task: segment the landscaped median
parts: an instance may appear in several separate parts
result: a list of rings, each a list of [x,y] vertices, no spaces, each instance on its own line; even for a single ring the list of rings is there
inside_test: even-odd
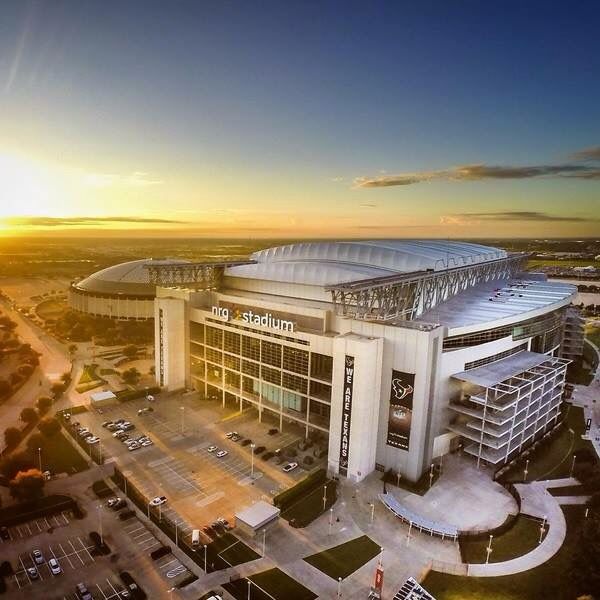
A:
[[[38,500],[27,502],[0,508],[0,526],[13,526],[18,524],[24,522],[66,511],[72,511],[76,518],[82,518],[83,514],[78,504],[73,498],[63,495],[53,495],[43,497]]]
[[[85,439],[81,438],[72,427],[73,415],[88,410],[84,407],[72,407],[71,409],[67,409],[57,412],[57,417],[60,421],[64,429],[70,435],[70,439],[78,445],[86,455],[97,464],[103,464],[105,458],[100,447],[100,443],[92,445],[86,443]],[[70,418],[65,417],[66,414],[71,414]],[[76,410],[81,408],[84,410]]]
[[[305,527],[330,508],[335,502],[337,498],[337,481],[327,479],[325,469],[319,469],[306,477],[292,487],[282,492],[273,498],[273,504],[281,509],[281,517],[289,522],[291,526],[298,528]],[[323,502],[325,496],[325,507]]]
[[[275,568],[252,575],[248,578],[238,579],[223,585],[223,588],[229,592],[232,596],[238,600],[279,600],[312,600],[318,596],[313,592],[289,576],[278,568]],[[247,585],[250,580],[250,586]]]

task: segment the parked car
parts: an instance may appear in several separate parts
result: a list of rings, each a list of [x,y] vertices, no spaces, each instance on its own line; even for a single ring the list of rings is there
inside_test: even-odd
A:
[[[119,499],[116,503],[111,506],[112,510],[117,511],[121,510],[127,506],[127,502],[123,499]]]
[[[83,438],[94,434],[87,428],[83,428],[79,430],[78,431],[78,435]]]
[[[220,595],[216,594],[212,594],[207,600],[222,600],[222,597]]]
[[[126,420],[122,418],[112,421],[117,425],[120,425],[126,422]]]
[[[209,453],[216,452],[214,451],[218,450],[218,447],[214,445],[212,445],[208,447],[207,450]]]
[[[251,444],[252,442],[252,440],[248,438],[246,439],[244,439],[241,443],[242,446],[246,446]]]
[[[147,439],[142,442],[141,441],[141,445],[144,447],[147,447],[153,445],[153,441],[151,439]]]
[[[7,527],[3,526],[1,527],[0,528],[0,538],[4,540],[8,540],[10,539],[10,535]]]
[[[121,498],[119,497],[114,497],[116,498],[112,498],[107,501],[107,507],[111,508],[116,504],[121,501]]]
[[[213,530],[210,526],[204,526],[202,529],[205,534],[211,539],[214,539],[216,536],[215,532]]]
[[[109,425],[111,425],[115,424],[111,421],[105,421],[102,423],[102,427],[104,428],[108,428]]]
[[[90,436],[85,439],[86,443],[92,445],[96,444],[100,442],[100,438],[94,435],[93,435],[91,436]]]
[[[240,435],[236,433],[230,438],[230,439],[235,442],[240,441],[238,440],[242,439]]]
[[[39,576],[39,574],[36,567],[34,566],[26,569],[28,577],[31,579],[37,579]]]
[[[77,596],[80,600],[93,600],[93,598],[91,594],[87,588],[83,583],[78,583],[75,588]]]
[[[227,450],[222,450],[218,452],[217,451],[216,455],[218,458],[222,458],[229,454]]]
[[[108,424],[106,428],[110,431],[114,431],[118,430],[118,425],[114,423]]]
[[[276,428],[272,428],[268,430],[268,435],[272,436],[278,433],[278,429]]]
[[[290,462],[283,467],[283,471],[285,472],[289,472],[297,468],[298,467],[298,463],[296,462]]]
[[[50,558],[48,562],[48,565],[52,574],[56,576],[57,575],[59,575],[62,571],[61,567],[57,559],[55,558]]]
[[[266,450],[265,446],[256,446],[258,447],[254,448],[253,453],[256,455],[260,454]]]
[[[274,453],[269,451],[270,452],[265,452],[261,457],[262,460],[267,461],[273,457],[274,455]]]
[[[164,496],[158,496],[154,498],[148,503],[152,506],[159,506],[167,502],[167,498]]]
[[[229,431],[231,432],[227,432],[225,435],[226,438],[231,439],[234,435],[237,436],[238,434],[238,433],[234,431]]]
[[[113,437],[119,439],[123,437],[123,436],[128,437],[126,433],[120,430],[112,434]]]
[[[42,552],[38,549],[34,549],[32,552],[32,557],[36,564],[40,564],[40,565],[44,563],[44,558]]]
[[[141,446],[139,443],[135,442],[132,443],[127,446],[129,451],[134,451],[142,447]]]

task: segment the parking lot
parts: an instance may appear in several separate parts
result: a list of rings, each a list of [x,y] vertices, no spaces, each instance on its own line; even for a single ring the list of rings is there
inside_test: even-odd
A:
[[[13,540],[18,540],[32,537],[45,532],[51,532],[58,528],[65,527],[69,524],[73,517],[69,511],[62,511],[61,513],[37,519],[18,525],[8,527],[9,540],[2,540],[0,537],[0,544],[9,542]]]
[[[160,509],[172,520],[180,522],[182,535],[191,535],[191,529],[199,528],[219,517],[225,517],[232,523],[235,512],[259,499],[269,498],[302,478],[306,473],[300,466],[290,473],[285,473],[275,457],[266,461],[251,452],[250,440],[257,446],[264,446],[269,452],[295,445],[303,434],[298,427],[286,425],[286,431],[268,435],[273,424],[257,422],[256,414],[225,412],[217,402],[199,401],[197,397],[159,395],[152,404],[143,399],[103,408],[101,414],[92,411],[77,416],[80,422],[101,438],[105,454],[112,457],[135,487],[147,498],[163,495],[167,496],[169,502]],[[106,429],[101,426],[102,422],[124,418],[134,424],[134,430],[127,432],[133,437],[148,435],[154,444],[131,452]],[[228,431],[238,431],[241,439],[236,443],[225,436]],[[216,451],[209,453],[208,448],[214,445],[227,453],[219,458]],[[138,410],[151,406],[152,410],[139,415]]]
[[[111,580],[110,578],[105,578],[105,579],[88,587],[88,589],[93,595],[95,599],[102,600],[116,600],[121,598],[120,592],[124,589],[123,585],[115,578]],[[61,596],[62,600],[80,600],[75,592],[71,594]]]

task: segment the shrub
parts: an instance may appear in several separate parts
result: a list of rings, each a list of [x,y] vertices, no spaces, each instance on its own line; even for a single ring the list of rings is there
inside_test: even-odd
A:
[[[42,419],[38,425],[38,429],[42,432],[43,435],[49,438],[55,436],[61,429],[60,423],[57,418],[51,417],[47,417]]]
[[[44,413],[48,411],[52,405],[53,402],[51,398],[47,396],[40,396],[36,402],[36,404],[37,408],[40,413]]]
[[[0,472],[9,480],[14,478],[19,471],[24,471],[32,467],[33,465],[31,457],[26,452],[13,452],[13,453],[3,458],[0,462]]]
[[[31,375],[33,371],[33,367],[29,364],[22,364],[17,368],[18,373],[24,377],[28,377]]]
[[[14,572],[13,568],[10,562],[5,560],[0,565],[0,576],[7,577],[11,576]]]
[[[30,469],[25,471],[19,471],[15,477],[9,483],[10,494],[14,498],[24,502],[41,498],[43,495],[43,490],[45,482],[41,472],[37,469]]]
[[[0,397],[2,397],[6,396],[12,391],[12,387],[10,383],[4,379],[0,379]]]
[[[8,448],[12,448],[17,446],[21,440],[22,436],[21,432],[18,428],[12,427],[8,427],[4,432],[4,437],[5,443]]]
[[[32,407],[27,407],[22,410],[20,414],[20,418],[24,423],[31,424],[36,422],[38,418],[38,414]]]

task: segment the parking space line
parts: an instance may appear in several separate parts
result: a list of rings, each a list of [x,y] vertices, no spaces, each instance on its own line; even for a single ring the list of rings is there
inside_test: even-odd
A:
[[[95,562],[95,558],[91,555],[87,546],[85,546],[79,536],[77,538],[82,547],[83,550],[85,550],[92,561],[93,562]]]
[[[72,548],[74,553],[76,556],[80,561],[82,565],[85,565],[85,563],[81,557],[73,544],[71,540],[69,540],[69,544],[70,544]]]
[[[59,545],[59,546],[61,550],[63,553],[63,558],[67,558],[68,561],[72,569],[74,569],[76,568],[73,564],[69,556],[65,551],[60,542]]]

